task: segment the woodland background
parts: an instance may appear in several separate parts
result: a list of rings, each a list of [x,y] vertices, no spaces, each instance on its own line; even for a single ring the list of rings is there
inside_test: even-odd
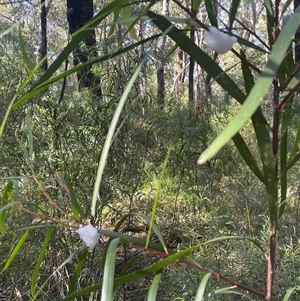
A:
[[[253,71],[263,70],[270,55],[270,7],[274,8],[278,22],[274,35],[286,16],[293,13],[298,1],[187,1],[108,1],[104,0],[30,1],[12,1],[0,1],[0,118],[1,122],[0,159],[1,232],[0,241],[0,300],[108,300],[103,295],[105,261],[109,236],[113,237],[112,230],[121,234],[121,238],[130,242],[119,244],[115,252],[113,277],[129,275],[160,262],[163,252],[144,249],[141,242],[124,236],[136,237],[146,244],[150,217],[154,214],[157,227],[151,238],[152,242],[178,252],[200,243],[190,254],[207,271],[199,269],[193,263],[187,264],[173,260],[163,268],[159,267],[115,286],[114,300],[150,300],[149,292],[154,291],[156,300],[271,300],[272,296],[265,297],[267,278],[267,262],[270,234],[270,217],[264,182],[254,176],[232,141],[202,166],[197,164],[198,157],[234,117],[242,106],[218,82],[218,78],[197,62],[196,55],[190,55],[154,24],[146,13],[149,9],[173,22],[193,42],[214,60],[244,93],[248,93],[241,57],[243,52]],[[295,164],[287,177],[285,211],[276,224],[278,228],[272,300],[300,300],[299,200],[300,184],[299,165]],[[202,27],[191,22],[193,16],[207,26],[216,20],[219,27],[243,39],[245,44],[235,43],[234,50],[220,56],[206,48]],[[99,163],[109,130],[120,99],[126,96],[110,146],[98,192],[95,214],[91,215],[91,205]],[[81,223],[90,223],[110,234],[101,236],[99,243],[91,254],[84,250],[76,230]],[[292,137],[286,140],[287,149],[293,150],[298,143],[299,115],[297,90],[293,90],[293,116],[288,125]],[[249,120],[239,131],[254,158],[259,158],[256,137]],[[98,24],[82,31],[78,43],[71,44],[71,36],[94,16],[103,12],[111,4],[112,10]],[[274,92],[271,86],[259,107],[267,121],[272,123]],[[289,51],[293,68],[299,63],[298,30]],[[204,285],[202,281],[209,271],[220,273],[222,277],[213,277]],[[195,299],[200,282],[205,288],[205,299]],[[159,281],[157,288],[153,288],[153,274]],[[225,239],[230,236],[243,237],[254,241],[242,239]],[[257,71],[252,78],[256,81],[261,75]],[[244,289],[239,284],[253,288],[254,292]],[[291,71],[286,78],[291,79],[296,73]],[[137,71],[135,82],[130,82]],[[204,242],[224,237],[210,243]],[[71,295],[89,288],[78,295]],[[99,59],[95,64],[87,63]]]

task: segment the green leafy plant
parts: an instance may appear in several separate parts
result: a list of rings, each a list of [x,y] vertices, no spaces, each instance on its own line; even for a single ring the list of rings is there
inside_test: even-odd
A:
[[[9,118],[17,110],[28,108],[25,120],[27,139],[26,145],[16,134],[17,140],[32,178],[47,202],[45,206],[28,205],[18,201],[12,181],[8,182],[1,197],[0,218],[0,235],[6,235],[5,221],[9,218],[10,210],[16,210],[33,216],[38,219],[38,226],[34,223],[27,226],[24,233],[17,241],[6,261],[3,270],[8,270],[28,238],[38,228],[47,227],[32,275],[30,292],[32,300],[36,300],[42,293],[45,286],[58,272],[74,261],[73,269],[67,293],[63,294],[63,300],[72,300],[101,291],[101,300],[113,300],[115,294],[122,285],[148,277],[153,277],[147,296],[148,300],[156,300],[159,296],[159,284],[167,267],[179,263],[202,274],[202,278],[195,294],[195,300],[214,300],[220,295],[236,295],[248,298],[248,294],[269,301],[274,300],[274,290],[277,233],[279,219],[283,217],[288,200],[287,193],[289,184],[288,173],[300,159],[300,154],[297,148],[300,138],[299,121],[294,130],[292,121],[299,116],[299,112],[295,105],[296,94],[299,88],[299,67],[292,54],[293,48],[291,42],[300,25],[300,10],[296,9],[287,22],[279,29],[280,18],[278,2],[265,1],[266,24],[269,41],[262,43],[256,32],[244,26],[259,42],[251,42],[237,36],[239,52],[232,48],[232,53],[240,63],[243,84],[235,82],[228,70],[223,70],[217,61],[218,53],[213,57],[194,43],[187,34],[187,27],[183,30],[176,23],[187,24],[202,30],[209,30],[208,26],[198,20],[194,13],[177,1],[173,0],[191,19],[171,18],[156,13],[154,5],[160,1],[142,1],[116,0],[109,3],[78,31],[73,35],[71,40],[55,59],[47,71],[40,75],[39,70],[43,63],[43,59],[35,66],[31,61],[26,49],[21,29],[19,31],[19,41],[24,63],[29,71],[7,108],[0,126],[0,139],[3,135]],[[74,244],[74,248],[69,256],[38,286],[38,279],[55,229],[54,224],[74,232],[82,223],[86,224],[87,215],[76,195],[76,190],[63,174],[55,170],[54,175],[56,182],[67,195],[70,202],[68,206],[60,205],[48,192],[45,186],[37,177],[34,168],[33,127],[29,109],[32,99],[59,81],[81,69],[116,58],[150,42],[154,43],[148,50],[141,61],[135,64],[135,69],[118,101],[114,102],[115,109],[111,117],[99,162],[90,207],[92,224],[94,222],[99,204],[104,172],[114,145],[126,120],[120,121],[136,81],[146,64],[159,38],[168,36],[175,45],[167,56],[171,56],[177,46],[186,53],[230,95],[240,106],[238,111],[225,128],[200,155],[198,164],[203,164],[211,160],[232,140],[249,170],[265,189],[265,199],[261,200],[262,214],[268,211],[269,235],[268,248],[256,239],[237,235],[223,235],[176,250],[167,246],[163,235],[155,220],[162,196],[162,188],[169,169],[168,165],[175,147],[173,139],[169,138],[167,150],[156,185],[156,191],[150,216],[137,212],[127,212],[121,216],[113,231],[102,229],[97,230],[104,237],[108,237],[102,260],[103,275],[100,282],[88,283],[82,288],[77,286],[86,264],[87,250]],[[266,288],[257,289],[237,281],[232,277],[224,276],[221,271],[214,271],[209,267],[205,267],[192,257],[198,251],[216,243],[241,240],[266,257]],[[87,37],[91,30],[100,25],[113,13],[113,19],[109,31],[112,35],[117,25],[125,22],[128,32],[134,40],[131,44],[62,72],[59,71],[63,63],[83,39]],[[155,254],[155,260],[146,266],[130,270],[142,257],[139,253],[129,260],[120,273],[116,271],[118,253],[122,245],[131,244],[148,254]],[[139,218],[145,226],[146,238],[123,234],[120,229],[131,218]],[[220,23],[216,14],[213,1],[193,1],[193,10],[204,9],[211,24],[217,27]],[[139,40],[134,29],[135,23],[144,21],[153,23],[160,32]],[[256,143],[254,152],[249,146],[241,130],[251,120]],[[233,31],[241,1],[232,1],[229,11],[229,32]],[[246,49],[267,55],[267,62],[263,68],[252,63]],[[230,287],[218,288],[208,293],[207,290],[212,277],[228,283]],[[146,6],[137,17],[133,17],[133,8],[143,2]],[[297,285],[287,290],[283,300],[289,300],[298,289]],[[271,90],[272,97],[268,104],[271,112],[266,112],[263,107]],[[254,24],[256,20],[255,3],[251,0]],[[125,19],[121,21],[121,10]],[[50,214],[52,209],[58,216]],[[157,238],[156,242],[152,241],[153,237]],[[282,13],[288,8],[284,6]]]

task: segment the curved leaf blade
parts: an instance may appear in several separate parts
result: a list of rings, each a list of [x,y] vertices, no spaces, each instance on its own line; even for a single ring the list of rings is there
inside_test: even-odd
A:
[[[154,277],[148,292],[148,296],[147,301],[156,301],[156,299],[158,288],[159,282],[161,278],[162,274],[162,270],[161,270],[157,272]]]
[[[101,295],[101,301],[112,301],[113,299],[114,278],[116,254],[119,241],[119,238],[117,238],[112,240],[109,246],[108,250],[106,254],[106,258],[105,262],[103,279],[103,283]]]
[[[15,257],[18,253],[20,249],[29,235],[31,231],[30,229],[26,231],[22,236],[15,247],[7,261],[3,269],[3,270],[7,270]]]
[[[51,238],[54,227],[49,227],[47,233],[46,233],[44,241],[34,270],[31,280],[31,295],[34,296],[35,294],[35,290],[38,277],[41,265],[44,259],[49,242]]]

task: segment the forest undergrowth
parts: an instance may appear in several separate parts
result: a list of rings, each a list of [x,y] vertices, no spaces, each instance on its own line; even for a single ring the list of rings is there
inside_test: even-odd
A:
[[[233,146],[229,144],[206,165],[200,167],[195,163],[199,153],[199,142],[205,148],[214,134],[219,131],[223,120],[225,125],[230,110],[212,118],[204,114],[195,118],[195,108],[187,104],[162,110],[146,103],[140,111],[129,105],[121,117],[125,120],[111,148],[101,190],[101,207],[92,223],[99,228],[113,230],[123,215],[130,213],[141,213],[150,217],[164,160],[171,144],[172,148],[162,183],[155,220],[169,249],[178,250],[218,237],[237,236],[249,237],[263,245],[267,245],[268,235],[268,216],[265,207],[263,186],[252,176]],[[97,165],[93,163],[99,154],[96,146],[104,142],[99,139],[101,131],[87,114],[80,128],[76,124],[76,107],[64,122],[64,129],[59,138],[60,145],[58,157],[65,157],[68,161],[57,161],[58,169],[70,181],[76,195],[88,215],[90,197]],[[8,300],[30,300],[30,275],[34,274],[36,252],[42,245],[46,231],[45,224],[39,223],[31,215],[16,211],[7,218],[7,235],[1,238],[0,262],[3,267],[20,233],[31,224],[37,223],[38,227],[32,231],[8,270],[1,273],[1,294]],[[253,242],[241,240],[227,240],[201,246],[192,256],[202,267],[220,274],[224,277],[259,290],[266,285],[263,281],[265,272],[263,253]],[[61,268],[62,263],[81,243],[75,230],[63,224],[55,226],[45,259],[42,265],[38,283],[43,283],[51,275],[38,300],[61,300],[70,285],[70,276],[76,268],[77,258],[73,257]],[[276,271],[279,275],[276,285],[276,296],[283,296],[289,287],[299,285],[298,270],[300,266],[299,233],[299,214],[298,191],[292,191],[287,212],[281,220],[278,238],[278,254],[276,262]],[[164,269],[157,300],[192,300],[204,272],[180,263],[174,263]],[[68,207],[68,195],[56,182],[47,166],[47,160],[54,160],[47,144],[40,140],[41,133],[37,130],[45,125],[37,124],[32,127],[35,138],[35,159],[31,161],[31,171],[61,207]],[[123,244],[118,248],[116,263],[116,275],[146,266],[158,260],[158,255],[146,252],[142,246]],[[78,289],[101,281],[104,272],[99,265],[108,239],[102,235],[99,243],[88,258],[78,283]],[[36,206],[55,219],[62,214],[46,204],[31,174],[27,172],[18,181],[20,199],[27,200],[36,200]],[[114,300],[144,300],[151,283],[149,276],[118,288]],[[240,295],[226,294],[234,285],[215,278],[207,284],[207,289],[218,294],[209,296],[211,300],[242,300]],[[143,238],[147,236],[148,224],[137,215],[132,215],[120,228],[121,233]],[[95,291],[88,299],[82,297],[78,300],[98,300],[99,296]],[[299,179],[295,176],[293,180],[297,188]],[[152,241],[159,241],[154,234]],[[19,131],[22,140],[22,127]],[[248,137],[251,144],[251,132]],[[44,114],[41,110],[36,114]]]

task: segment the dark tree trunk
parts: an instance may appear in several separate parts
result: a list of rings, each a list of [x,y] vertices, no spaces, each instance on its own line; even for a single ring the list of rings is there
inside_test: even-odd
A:
[[[47,12],[45,0],[41,0],[41,5],[40,24],[40,41],[39,56],[39,60],[41,60],[45,57],[47,56]],[[48,68],[48,63],[47,58],[46,58],[41,67],[43,71],[46,71]]]
[[[160,39],[158,43],[157,48],[158,55],[160,62],[159,66],[157,68],[157,98],[159,106],[163,109],[165,104],[165,87],[164,66],[164,56],[163,52],[165,47],[166,40],[166,36],[165,35],[160,38]],[[167,16],[169,15],[169,0],[164,0],[163,3],[162,15]]]
[[[295,63],[299,64],[300,62],[300,27],[299,27],[295,35]],[[294,0],[294,11],[300,4],[300,0]]]
[[[194,102],[194,71],[195,63],[194,59],[190,56],[189,75],[189,102],[192,103]],[[190,37],[191,41],[194,42],[195,40],[195,27],[193,26],[191,26]],[[193,0],[191,0],[191,11],[194,17],[195,16],[196,16],[197,11],[196,13],[193,9]]]
[[[86,24],[93,16],[93,0],[67,0],[67,16],[69,27],[69,33],[72,34]],[[74,63],[75,66],[80,63],[84,63],[88,61],[88,59],[97,56],[97,53],[95,49],[96,41],[96,37],[94,29],[83,41],[83,45],[80,45],[73,51]],[[78,86],[79,92],[84,88],[90,88],[93,94],[100,98],[102,97],[102,93],[100,83],[100,79],[95,77],[91,71],[91,67],[87,67],[77,72]]]

